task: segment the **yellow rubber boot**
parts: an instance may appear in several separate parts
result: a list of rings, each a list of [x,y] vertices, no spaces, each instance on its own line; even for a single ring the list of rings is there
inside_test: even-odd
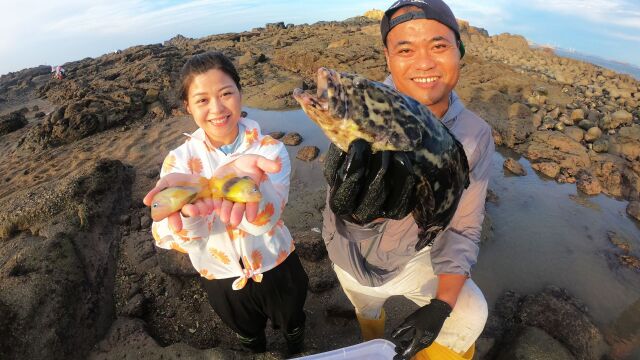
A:
[[[472,345],[464,354],[460,354],[444,346],[434,342],[430,346],[419,352],[413,357],[413,360],[470,360],[473,358],[475,351],[475,344]]]
[[[367,341],[384,337],[384,328],[386,315],[383,307],[378,319],[369,319],[362,317],[356,313],[357,319],[359,323],[363,340]]]

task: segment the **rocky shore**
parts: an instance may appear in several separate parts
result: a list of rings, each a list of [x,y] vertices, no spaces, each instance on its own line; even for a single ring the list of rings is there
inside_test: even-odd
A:
[[[150,232],[151,219],[140,199],[155,182],[165,153],[183,141],[181,133],[194,128],[176,98],[177,73],[187,56],[215,49],[233,57],[241,75],[245,105],[262,109],[289,109],[297,105],[291,96],[293,88],[313,89],[317,67],[324,66],[381,80],[386,76],[377,20],[361,16],[343,21],[300,25],[276,23],[249,31],[189,39],[179,35],[163,43],[134,47],[65,64],[66,76],[63,80],[52,79],[47,65],[0,76],[0,199],[0,334],[0,359],[226,358],[251,358],[239,349],[235,338],[209,306],[188,259],[181,254],[155,248]],[[556,55],[548,49],[532,49],[521,36],[504,34],[494,36],[461,21],[462,37],[467,49],[458,92],[467,105],[491,123],[497,143],[528,159],[536,171],[559,182],[574,183],[583,194],[604,194],[628,201],[627,215],[640,222],[640,83],[632,77]],[[478,345],[478,359],[600,359],[603,355],[615,358],[616,329],[599,329],[589,317],[588,310],[565,290],[551,287],[532,294],[505,293],[497,303]],[[306,309],[308,316],[307,354],[331,350],[360,342],[354,312],[338,285],[319,233],[324,194],[321,181],[310,187],[294,173],[289,204],[284,215],[311,281]],[[254,358],[279,359],[284,356],[284,340],[275,332],[269,336],[269,352]],[[389,318],[397,322],[412,310],[411,305],[396,299],[387,303]],[[620,261],[640,274],[636,252],[612,242],[620,248]],[[306,148],[300,158],[315,159],[318,149]],[[319,174],[322,164],[315,160],[308,167]],[[516,159],[504,164],[518,173]],[[638,327],[630,341],[638,343]]]

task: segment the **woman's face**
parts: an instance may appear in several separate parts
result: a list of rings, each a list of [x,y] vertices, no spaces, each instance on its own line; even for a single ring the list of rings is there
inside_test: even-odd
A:
[[[193,79],[188,89],[186,105],[187,112],[192,115],[197,125],[204,130],[211,144],[216,147],[232,143],[238,135],[238,122],[241,116],[241,94],[232,78],[221,70],[213,69],[204,73],[196,75]]]

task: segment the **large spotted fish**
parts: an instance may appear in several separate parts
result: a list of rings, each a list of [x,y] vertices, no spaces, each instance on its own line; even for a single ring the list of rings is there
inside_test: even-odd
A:
[[[409,156],[416,179],[415,192],[408,195],[416,199],[412,214],[420,230],[419,239],[416,248],[420,249],[432,242],[439,233],[447,227],[456,210],[463,191],[469,185],[469,172],[468,163],[462,146],[439,120],[427,107],[412,99],[381,83],[369,80],[357,75],[320,68],[318,72],[317,95],[306,93],[299,89],[294,90],[294,97],[308,116],[320,127],[333,144],[346,153],[354,140],[362,139],[368,143],[374,152],[388,150],[406,152]]]

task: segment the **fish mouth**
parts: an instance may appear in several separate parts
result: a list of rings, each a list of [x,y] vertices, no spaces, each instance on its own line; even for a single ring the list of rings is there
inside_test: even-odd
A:
[[[325,111],[329,111],[329,97],[335,92],[336,84],[339,84],[339,76],[335,71],[322,67],[317,70],[317,90],[315,96],[302,90],[303,89],[296,88],[293,93],[294,98],[303,106],[307,106],[312,107],[318,110]]]

